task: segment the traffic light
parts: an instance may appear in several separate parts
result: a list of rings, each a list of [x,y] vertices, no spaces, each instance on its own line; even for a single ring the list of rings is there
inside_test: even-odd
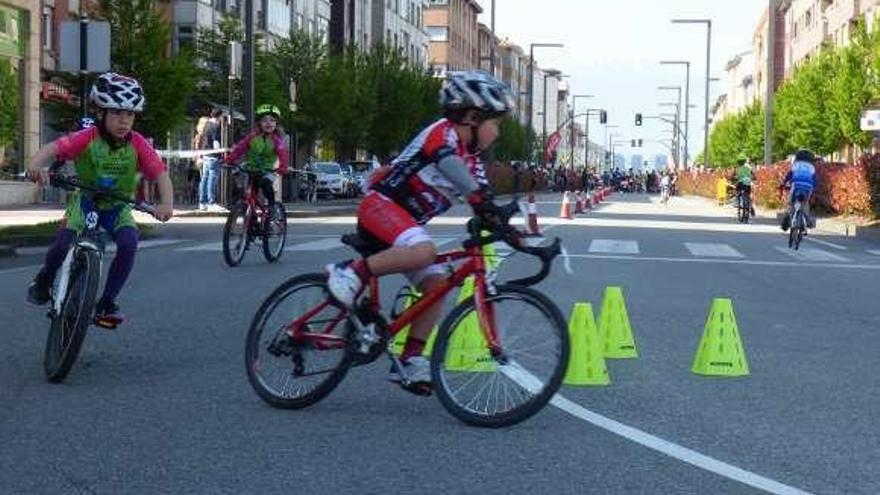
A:
[[[643,145],[643,141],[642,139],[638,139],[637,141],[637,145],[638,147],[642,147]]]
[[[637,140],[633,139],[632,141],[631,139],[631,147],[633,147],[633,148],[637,146]]]
[[[600,119],[600,124],[607,124],[607,112],[604,110],[600,110],[600,115],[599,113]]]
[[[637,126],[641,126],[642,124],[642,114],[640,113],[636,113],[635,116],[635,125]]]

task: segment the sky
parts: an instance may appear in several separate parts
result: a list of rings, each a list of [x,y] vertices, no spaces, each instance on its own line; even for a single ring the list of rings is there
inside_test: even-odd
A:
[[[496,34],[524,48],[526,54],[530,43],[564,43],[564,48],[535,48],[535,59],[542,68],[555,68],[570,76],[567,80],[574,94],[592,94],[592,99],[578,99],[578,111],[587,107],[608,109],[609,123],[621,127],[607,131],[619,133],[622,140],[642,139],[645,147],[633,150],[653,163],[654,154],[667,154],[667,148],[655,141],[671,136],[670,126],[655,120],[646,120],[641,128],[634,125],[634,114],[654,115],[670,110],[659,107],[657,103],[672,101],[677,97],[675,91],[658,91],[657,86],[685,86],[685,66],[660,66],[659,60],[687,60],[691,62],[690,96],[692,106],[690,117],[690,153],[693,158],[703,147],[703,125],[706,72],[706,28],[704,24],[675,25],[670,22],[674,18],[712,19],[712,31],[710,75],[723,78],[725,65],[734,55],[751,49],[752,35],[768,2],[764,0],[496,0]],[[596,119],[591,122],[591,141],[601,143],[605,133]],[[725,90],[721,82],[711,82],[709,107]],[[491,0],[478,0],[484,11],[479,20],[489,26]]]

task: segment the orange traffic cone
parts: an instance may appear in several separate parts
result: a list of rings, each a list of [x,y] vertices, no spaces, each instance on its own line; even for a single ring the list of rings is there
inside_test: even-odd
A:
[[[563,198],[560,213],[560,218],[565,219],[572,219],[571,212],[571,207],[568,190],[563,193]]]
[[[535,236],[542,236],[538,225],[537,212],[537,206],[535,200],[534,194],[530,192],[528,199],[528,212],[529,234]]]
[[[577,191],[574,193],[575,197],[575,214],[580,214],[584,213],[582,196],[580,191]]]

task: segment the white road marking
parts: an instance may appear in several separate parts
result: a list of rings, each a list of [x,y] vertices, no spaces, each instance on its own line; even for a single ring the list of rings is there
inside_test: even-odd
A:
[[[154,240],[144,240],[138,242],[138,249],[147,249],[166,246],[179,244],[188,241],[180,239],[156,239]],[[32,247],[25,247],[16,249],[17,255],[40,255],[46,253],[48,250],[49,246],[36,246]],[[116,249],[115,243],[111,240],[108,239],[105,252],[110,253],[114,253]]]
[[[638,242],[632,241],[605,239],[592,239],[589,249],[589,252],[594,253],[605,253],[628,254],[638,254],[639,252]]]
[[[822,262],[847,262],[851,260],[844,257],[816,248],[806,248],[802,247],[798,250],[795,250],[780,246],[775,246],[776,250],[785,254],[793,258],[801,261]]]
[[[745,258],[742,254],[730,245],[717,243],[698,243],[684,242],[685,245],[692,255],[700,257],[729,258]]]
[[[340,241],[340,237],[331,237],[313,241],[286,246],[285,251],[326,251],[336,249],[344,246]]]
[[[867,253],[878,256],[880,256],[880,250],[867,250]]]
[[[810,237],[804,238],[808,241],[820,244],[824,246],[843,251],[848,250],[848,248],[844,246],[827,241]]]
[[[794,262],[768,261],[710,258],[686,258],[664,257],[632,256],[589,254],[569,254],[570,258],[609,260],[661,262],[690,263],[719,264],[766,266],[777,267],[831,268],[865,269],[868,270],[880,270],[880,264],[823,263],[817,262]]]
[[[619,422],[589,410],[556,393],[549,403],[574,417],[675,459],[735,481],[775,494],[784,495],[798,495],[809,493],[799,489],[776,481],[700,453],[696,451]],[[512,360],[509,364],[498,367],[499,371],[526,390],[534,394],[539,392],[544,386],[543,382],[516,362]]]

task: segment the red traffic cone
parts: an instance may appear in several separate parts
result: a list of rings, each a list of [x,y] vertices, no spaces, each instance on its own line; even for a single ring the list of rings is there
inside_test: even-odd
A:
[[[575,201],[575,213],[578,214],[583,214],[584,212],[584,204],[582,195],[581,191],[576,191],[575,196],[576,200]]]
[[[572,219],[571,212],[571,208],[568,190],[563,193],[563,198],[560,213],[560,218],[565,219]]]
[[[528,214],[529,234],[535,236],[542,236],[538,225],[537,212],[537,206],[535,200],[534,194],[530,192],[528,199]]]

